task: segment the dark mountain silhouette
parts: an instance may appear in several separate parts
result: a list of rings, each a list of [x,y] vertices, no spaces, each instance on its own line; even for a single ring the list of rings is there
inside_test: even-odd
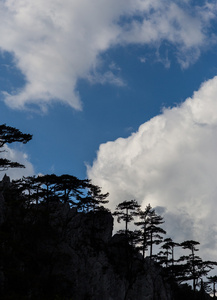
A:
[[[126,234],[116,234],[112,236],[113,228],[113,218],[111,213],[102,207],[87,209],[81,209],[79,203],[82,191],[77,195],[78,201],[75,205],[62,199],[63,194],[58,198],[59,190],[52,194],[44,194],[44,199],[37,200],[40,192],[38,183],[38,194],[30,190],[30,186],[24,188],[20,182],[11,182],[6,175],[0,185],[0,291],[1,299],[44,299],[102,300],[122,300],[127,299],[142,300],[155,299],[161,300],[184,299],[193,299],[193,293],[189,286],[179,287],[171,278],[164,269],[153,260],[148,257],[144,259],[137,249],[130,244]],[[201,298],[202,294],[198,292],[194,299],[209,299],[206,294]],[[28,179],[34,189],[36,180],[32,177],[32,181]],[[83,190],[83,198],[88,195]],[[87,201],[91,201],[90,194]]]
[[[156,214],[149,204],[144,212],[135,200],[125,201],[119,204],[114,214],[104,207],[107,202],[108,193],[103,194],[100,187],[93,185],[89,179],[81,180],[71,175],[63,175],[59,176],[53,174],[48,175],[28,177],[12,182],[6,174],[0,184],[0,299],[5,300],[140,300],[165,300],[212,299],[206,292],[211,292],[210,283],[215,296],[216,277],[209,277],[209,282],[203,282],[202,277],[208,274],[216,262],[204,261],[194,253],[199,242],[191,241],[186,241],[180,244],[174,242],[169,238],[164,239],[161,253],[153,255],[153,245],[158,245],[163,242],[162,234],[167,234],[160,226],[164,222],[162,217]],[[24,134],[17,129],[3,124],[0,128],[0,152],[4,152],[3,145],[15,142],[27,143],[33,137],[28,134]],[[24,167],[22,164],[5,159],[0,158],[0,170],[5,170],[9,168]],[[183,249],[190,249],[191,253],[175,261],[173,253],[174,247],[182,245]],[[118,234],[113,235],[113,215],[117,216],[119,221],[125,221],[125,230],[120,230]],[[129,229],[130,222],[136,217],[141,219],[135,223],[140,229],[133,231]],[[193,281],[193,289],[188,285],[181,282]],[[150,256],[145,258],[145,252],[150,246]]]

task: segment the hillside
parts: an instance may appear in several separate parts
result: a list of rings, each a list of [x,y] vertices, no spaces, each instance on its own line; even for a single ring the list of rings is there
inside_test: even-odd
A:
[[[47,300],[51,299],[96,300],[154,300],[193,299],[191,290],[178,288],[162,268],[149,258],[143,259],[142,255],[134,248],[130,246],[124,234],[113,234],[113,218],[111,213],[104,209],[92,210],[88,212],[79,210],[68,203],[61,202],[59,198],[54,198],[50,201],[42,201],[38,203],[30,202],[28,195],[22,192],[12,184],[6,175],[1,185],[0,204],[0,236],[1,240],[0,255],[0,285],[1,299],[34,299]],[[204,298],[197,299],[207,299],[204,294]]]

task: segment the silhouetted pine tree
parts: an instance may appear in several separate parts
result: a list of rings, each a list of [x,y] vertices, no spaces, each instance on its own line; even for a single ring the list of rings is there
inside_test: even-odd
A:
[[[140,207],[136,200],[128,200],[130,201],[125,200],[117,205],[114,213],[112,214],[115,216],[117,216],[117,220],[120,224],[121,221],[124,221],[125,225],[125,234],[127,235],[129,230],[128,226],[130,222],[134,220],[134,216],[137,215],[138,211],[138,210]]]
[[[213,298],[216,298],[216,287],[217,281],[217,277],[216,275],[214,276],[207,277],[208,281],[207,283],[211,285],[211,289],[213,294]]]
[[[13,127],[7,126],[6,124],[2,124],[1,126],[0,124],[0,148],[4,148],[2,147],[6,144],[10,144],[16,142],[20,142],[24,144],[31,140],[32,139],[32,135],[23,133],[19,130]],[[17,168],[17,167],[21,168],[25,168],[25,166],[24,165],[17,162],[14,162],[10,160],[4,158],[0,158],[0,171],[3,171],[8,169],[9,168]],[[6,150],[1,150],[0,152],[4,152]]]
[[[159,255],[161,255],[161,262],[165,264],[167,268],[168,268],[172,271],[170,272],[173,273],[173,269],[175,260],[174,255],[174,248],[178,246],[180,246],[180,244],[175,242],[170,238],[166,238],[164,239],[164,243],[161,247],[162,250],[163,248],[163,251],[159,252]]]
[[[163,217],[159,216],[161,215],[156,214],[155,210],[149,204],[146,208],[145,211],[139,211],[138,215],[141,220],[141,221],[134,223],[138,226],[141,226],[142,228],[140,232],[141,232],[141,236],[140,237],[139,242],[141,246],[143,257],[145,257],[145,252],[148,246],[149,246],[150,252],[150,257],[153,257],[153,245],[157,245],[161,243],[163,239],[162,234],[166,234],[166,231],[159,226],[160,225],[164,223]]]
[[[200,244],[199,242],[192,240],[189,240],[185,241],[180,244],[183,249],[188,249],[190,250],[190,254],[186,256],[181,256],[179,260],[177,261],[181,262],[185,262],[179,266],[181,271],[177,277],[178,280],[185,281],[192,280],[193,284],[193,289],[195,295],[196,290],[196,287],[199,281],[203,276],[207,276],[207,275],[214,267],[217,263],[212,261],[203,261],[200,257],[195,254],[195,252],[199,251],[199,249],[195,247]]]
[[[109,193],[107,193],[103,194],[100,187],[92,184],[91,181],[87,181],[89,182],[86,185],[87,192],[86,196],[80,199],[81,202],[82,200],[85,204],[85,209],[88,211],[107,210],[104,208],[104,204],[106,204],[110,201],[106,200],[109,195]]]
[[[138,243],[137,248],[142,251],[143,259],[145,258],[145,252],[147,249],[148,245],[148,241],[150,238],[150,233],[148,229],[148,227],[150,219],[149,215],[150,215],[152,208],[149,204],[144,211],[140,210],[139,209],[138,216],[140,220],[140,221],[135,222],[134,224],[141,227],[141,230],[138,231],[139,233],[137,240]]]

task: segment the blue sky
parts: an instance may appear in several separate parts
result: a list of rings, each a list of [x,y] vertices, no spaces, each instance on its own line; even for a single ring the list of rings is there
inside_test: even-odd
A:
[[[110,206],[112,210],[118,202],[135,197],[144,207],[149,203],[164,214],[169,234],[181,241],[188,238],[201,240],[203,254],[215,259],[215,254],[212,250],[216,245],[217,225],[215,221],[217,192],[215,179],[217,174],[217,129],[217,81],[215,77],[217,73],[217,1],[124,0],[85,1],[71,0],[36,1],[31,3],[26,0],[0,0],[0,7],[0,92],[0,114],[1,122],[33,135],[33,140],[25,145],[13,145],[6,155],[26,164],[26,170],[11,170],[9,176],[16,177],[41,173],[71,174],[82,178],[89,177],[106,192],[110,192]]]
[[[2,100],[1,107],[1,117],[2,123],[7,123],[33,135],[33,139],[25,148],[35,169],[36,173],[40,172],[45,173],[55,172],[59,174],[66,173],[72,173],[81,178],[86,177],[86,163],[91,164],[95,158],[100,144],[117,139],[119,137],[126,137],[138,129],[140,125],[161,112],[164,107],[172,107],[182,102],[196,90],[197,90],[202,82],[215,76],[217,68],[217,55],[213,49],[202,54],[200,59],[184,71],[176,61],[173,52],[170,57],[171,66],[166,68],[163,62],[157,61],[154,48],[144,50],[143,46],[125,46],[106,51],[102,56],[105,60],[105,68],[109,68],[109,64],[115,64],[118,72],[124,82],[124,86],[115,86],[111,84],[92,84],[85,80],[79,80],[77,85],[83,104],[83,111],[76,111],[66,105],[58,103],[52,104],[46,113],[21,110],[14,110],[5,105]],[[4,53],[1,58],[1,71],[0,80],[3,90],[10,91],[16,88],[21,88],[25,83],[24,77],[14,64],[11,55]],[[143,57],[144,53],[148,56],[146,63],[140,61],[140,57]],[[168,51],[164,45],[162,51]],[[164,58],[165,53],[162,53],[162,61]]]

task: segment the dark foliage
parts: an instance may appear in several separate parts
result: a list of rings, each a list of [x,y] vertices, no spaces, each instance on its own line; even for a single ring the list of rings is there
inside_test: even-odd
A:
[[[13,127],[7,126],[6,124],[2,124],[1,126],[0,124],[0,148],[1,148],[6,144],[10,144],[16,142],[20,142],[24,144],[31,140],[32,139],[32,135],[23,133],[19,130]],[[4,158],[0,158],[0,169],[1,171],[6,170],[9,168],[16,168],[21,167],[19,168],[24,168],[25,166],[17,162],[13,162],[9,160]],[[0,152],[4,152],[5,150],[0,151]]]
[[[75,279],[80,276],[78,272],[86,272],[82,269],[77,271],[75,275],[67,275],[73,273],[74,260],[70,253],[78,255],[82,252],[81,259],[86,263],[90,254],[92,258],[99,256],[104,253],[107,263],[101,267],[102,277],[111,269],[129,284],[126,294],[131,290],[138,276],[145,276],[155,268],[157,278],[161,277],[174,293],[174,300],[184,299],[208,299],[206,292],[202,298],[202,291],[194,291],[187,285],[181,285],[168,273],[167,268],[156,267],[156,263],[149,258],[144,260],[142,255],[138,251],[134,242],[134,233],[128,230],[128,234],[116,234],[111,240],[112,232],[112,222],[109,231],[106,235],[103,220],[113,219],[108,211],[101,208],[101,200],[105,201],[105,194],[100,195],[100,189],[96,186],[95,193],[91,192],[91,197],[86,190],[91,182],[79,181],[74,177],[67,176],[61,177],[54,175],[47,175],[40,178],[30,177],[1,186],[1,193],[4,197],[4,205],[2,206],[4,217],[1,221],[0,232],[0,295],[2,300],[13,299],[28,299],[33,300],[40,299],[44,300],[55,299],[86,299],[82,292],[77,290]],[[88,204],[88,208],[81,211],[79,203],[81,197],[88,197],[88,203],[94,199],[94,195],[98,195],[93,205]],[[85,224],[85,231],[80,231],[81,223]],[[175,245],[169,239],[165,241],[171,246]],[[67,178],[67,186],[64,182]],[[160,300],[159,296],[154,297]],[[160,292],[156,290],[156,295]],[[77,293],[77,297],[72,296]]]
[[[118,204],[113,215],[116,216],[117,216],[117,220],[120,224],[121,221],[124,221],[125,225],[125,234],[127,235],[129,230],[128,227],[129,223],[134,220],[134,216],[137,215],[138,210],[140,207],[136,200],[130,200],[128,201],[126,200]]]

